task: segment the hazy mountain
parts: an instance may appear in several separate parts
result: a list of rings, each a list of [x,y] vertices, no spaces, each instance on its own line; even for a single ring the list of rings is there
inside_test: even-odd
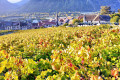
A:
[[[22,6],[28,2],[30,0],[23,0],[20,2],[16,3],[17,5]]]
[[[49,12],[62,11],[66,11],[64,12],[71,11],[77,11],[86,12],[91,11],[89,12],[94,11],[98,11],[100,10],[100,6],[111,6],[112,8],[112,10],[118,10],[116,9],[120,8],[120,0],[30,0],[28,3],[21,8],[22,11],[31,12],[37,11],[44,12]]]
[[[87,12],[98,11],[100,10],[100,6],[111,6],[112,8],[112,10],[118,10],[116,9],[120,8],[120,0],[22,0],[21,2],[13,4],[8,2],[7,0],[0,0],[0,13],[11,12],[18,10],[16,11],[19,12],[39,12],[37,11],[42,12],[54,12],[58,11],[56,12],[62,11],[66,12],[70,11],[74,11]]]
[[[17,7],[17,5],[10,3],[6,0],[0,0],[0,13],[9,12],[7,11],[15,10]]]
[[[8,13],[11,12],[9,13],[13,12],[11,13],[18,11],[16,12],[20,11],[20,8],[28,2],[30,1],[28,0],[22,0],[21,2],[15,3],[11,3],[6,0],[0,0],[0,14]]]

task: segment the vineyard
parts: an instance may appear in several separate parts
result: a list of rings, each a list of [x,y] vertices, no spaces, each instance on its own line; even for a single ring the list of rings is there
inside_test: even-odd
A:
[[[28,30],[20,31],[10,34],[2,36],[0,36],[0,80],[116,80],[120,80],[120,57],[119,59],[120,53],[120,32],[119,28],[116,28],[112,26],[106,25],[102,25],[98,26],[82,27],[67,28],[63,27],[51,28],[42,29]]]
[[[11,34],[12,33],[16,31],[14,29],[13,31],[11,30],[7,31],[9,30],[0,30],[0,36],[3,35],[7,34]]]

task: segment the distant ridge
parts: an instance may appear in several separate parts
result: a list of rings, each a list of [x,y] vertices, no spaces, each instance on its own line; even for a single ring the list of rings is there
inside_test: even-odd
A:
[[[24,0],[21,2],[14,4],[10,3],[6,0],[0,0],[0,13],[3,13],[17,11],[18,13],[21,12],[67,12],[72,11],[72,12],[76,11],[83,12],[95,12],[100,10],[100,6],[111,6],[112,10],[113,10],[117,11],[118,7],[120,10],[120,0]]]
[[[16,4],[20,6],[22,6],[26,4],[29,0],[22,0],[21,2],[17,3]]]
[[[16,4],[11,3],[6,0],[0,0],[0,14],[3,14],[16,11],[19,11],[20,7],[22,7],[22,6],[26,4],[24,3],[26,3],[30,0],[24,0],[18,3],[14,3]]]
[[[119,7],[120,9],[120,1],[118,0],[30,0],[27,4],[22,7],[21,10],[27,12],[39,12],[37,11],[44,12],[54,12],[58,11],[57,12],[61,11],[65,12],[72,11],[89,12],[98,11],[100,10],[100,6],[111,6],[112,8],[112,10],[116,10],[116,12]]]
[[[7,11],[15,10],[18,6],[14,4],[10,3],[6,0],[0,0],[0,13],[9,12]]]

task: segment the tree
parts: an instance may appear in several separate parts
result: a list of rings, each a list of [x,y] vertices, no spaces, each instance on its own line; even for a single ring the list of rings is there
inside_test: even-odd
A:
[[[84,23],[83,22],[83,18],[79,20],[81,21],[80,22]]]
[[[120,18],[119,20],[119,26],[120,24]]]
[[[77,19],[73,19],[73,22],[71,23],[76,24],[76,23],[79,24],[80,22],[81,21]]]
[[[68,14],[65,15],[68,16]]]
[[[114,23],[118,23],[120,19],[120,17],[118,16],[113,16],[115,17],[111,18],[110,22],[114,24]]]
[[[120,14],[114,13],[116,14],[110,14],[111,19],[112,18],[116,16],[119,16],[120,18]]]
[[[71,16],[74,16],[74,14],[71,14]]]
[[[68,26],[68,23],[66,23],[62,26]]]
[[[111,12],[111,7],[109,6],[101,6],[100,14],[102,15],[106,14],[110,14],[112,11]]]
[[[79,24],[77,21],[74,25],[74,27],[77,27]]]
[[[120,14],[120,9],[118,9],[118,13]]]

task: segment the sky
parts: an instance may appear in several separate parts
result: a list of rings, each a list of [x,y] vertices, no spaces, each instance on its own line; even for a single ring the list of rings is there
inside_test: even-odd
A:
[[[12,3],[16,3],[21,1],[23,0],[7,0]]]

